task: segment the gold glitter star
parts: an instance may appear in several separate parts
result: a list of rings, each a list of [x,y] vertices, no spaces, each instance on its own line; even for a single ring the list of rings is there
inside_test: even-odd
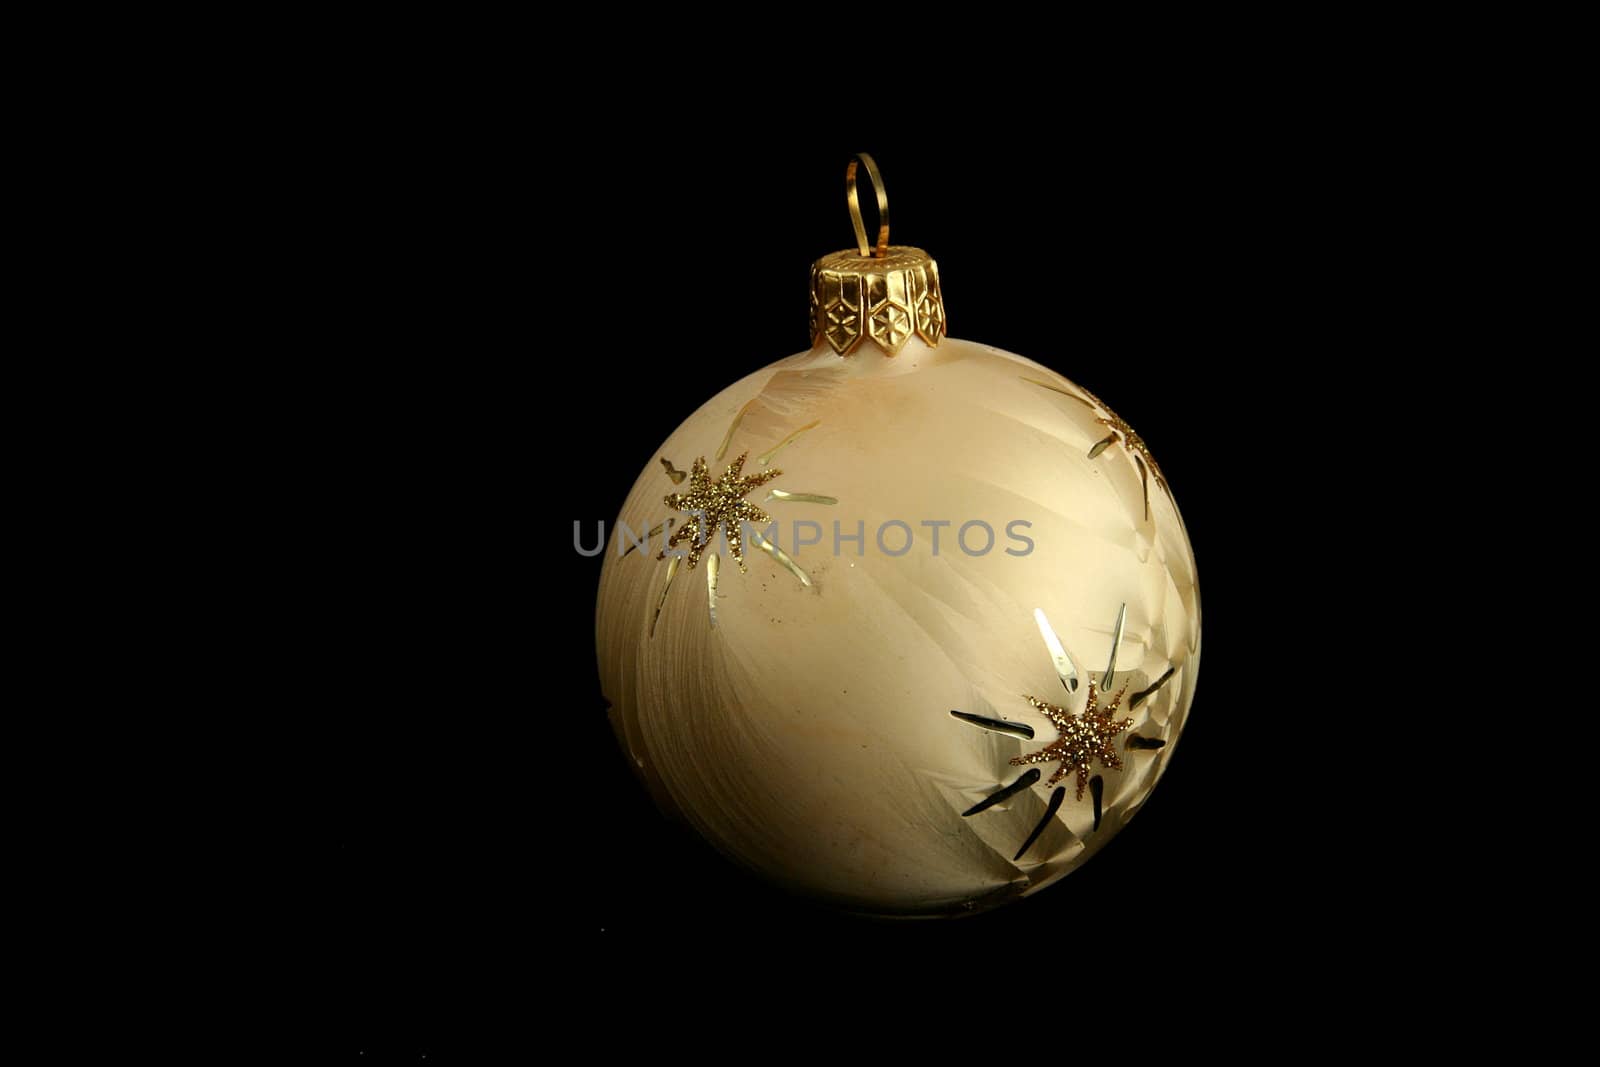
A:
[[[1026,697],[1033,706],[1048,717],[1060,730],[1059,738],[1040,751],[1011,759],[1013,766],[1060,761],[1060,765],[1046,784],[1052,786],[1074,769],[1077,773],[1077,799],[1082,800],[1092,762],[1097,758],[1106,766],[1120,770],[1122,763],[1114,747],[1114,737],[1133,724],[1132,718],[1113,723],[1110,717],[1116,710],[1126,690],[1126,684],[1103,710],[1098,707],[1096,685],[1090,679],[1086,706],[1082,715],[1072,717],[1063,709],[1031,696]]]
[[[1085,393],[1107,413],[1104,417],[1097,417],[1096,421],[1108,427],[1113,433],[1094,445],[1088,453],[1088,458],[1092,459],[1096,457],[1115,441],[1120,441],[1137,466],[1141,475],[1144,497],[1144,517],[1149,519],[1149,480],[1151,475],[1164,492],[1171,493],[1163,474],[1145,442],[1127,422],[1096,396],[1085,389]]]
[[[667,545],[668,550],[688,539],[691,543],[686,562],[691,569],[696,566],[704,549],[716,535],[719,526],[723,528],[730,553],[743,573],[746,569],[743,558],[741,523],[763,524],[770,521],[769,516],[756,506],[742,499],[748,492],[782,474],[779,469],[771,469],[752,476],[740,477],[747,452],[738,457],[715,483],[710,480],[705,458],[697,458],[691,466],[689,492],[668,494],[664,499],[667,506],[677,510],[692,513],[684,525],[673,533]],[[657,558],[667,557],[664,550]]]
[[[1133,460],[1141,475],[1144,500],[1144,518],[1149,520],[1149,481],[1152,475],[1161,489],[1171,495],[1171,490],[1147,445],[1131,426],[1093,393],[1081,386],[1075,386],[1083,396],[1046,381],[1024,376],[1022,380],[1068,397],[1091,408],[1098,407],[1105,412],[1105,416],[1097,416],[1095,421],[1109,428],[1112,433],[1095,443],[1086,455],[1090,459],[1096,458],[1112,444],[1120,442]]]

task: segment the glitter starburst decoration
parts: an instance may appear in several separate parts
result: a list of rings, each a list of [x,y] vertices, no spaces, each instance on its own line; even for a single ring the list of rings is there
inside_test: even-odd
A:
[[[1094,445],[1088,453],[1088,458],[1094,459],[1111,444],[1120,441],[1140,472],[1143,489],[1145,519],[1149,519],[1149,481],[1152,476],[1160,488],[1170,494],[1170,490],[1160,468],[1145,442],[1127,422],[1094,394],[1084,390],[1105,412],[1105,416],[1097,417],[1096,421],[1109,428],[1112,433]]]
[[[1096,442],[1087,453],[1087,458],[1095,459],[1113,444],[1120,443],[1133,461],[1141,476],[1144,501],[1144,516],[1147,521],[1150,517],[1149,502],[1149,481],[1153,477],[1160,488],[1171,496],[1171,491],[1160,468],[1146,443],[1127,422],[1094,394],[1080,385],[1073,386],[1084,395],[1080,395],[1047,381],[1024,376],[1023,380],[1068,397],[1093,409],[1097,407],[1104,411],[1105,415],[1096,417],[1095,421],[1111,430],[1110,434]]]
[[[1053,785],[1075,769],[1077,776],[1077,799],[1081,800],[1088,782],[1091,765],[1096,758],[1105,766],[1120,770],[1122,762],[1114,747],[1114,737],[1134,724],[1132,718],[1114,721],[1110,717],[1117,709],[1127,687],[1118,692],[1104,709],[1099,708],[1095,683],[1090,679],[1085,710],[1080,716],[1069,715],[1064,709],[1032,696],[1026,697],[1034,708],[1047,716],[1060,732],[1058,738],[1041,750],[1011,759],[1010,763],[1017,766],[1060,761],[1059,766],[1046,784]]]
[[[772,469],[750,476],[742,476],[742,468],[747,456],[746,452],[733,461],[717,481],[710,479],[705,457],[697,458],[691,466],[688,492],[668,494],[664,499],[667,506],[689,514],[690,518],[671,535],[666,547],[670,550],[685,541],[691,542],[686,561],[691,570],[697,565],[703,551],[716,535],[719,527],[723,530],[730,554],[743,572],[746,568],[742,548],[742,523],[764,524],[770,521],[769,516],[753,504],[743,499],[748,493],[782,474],[780,470]],[[666,558],[665,550],[657,558]]]

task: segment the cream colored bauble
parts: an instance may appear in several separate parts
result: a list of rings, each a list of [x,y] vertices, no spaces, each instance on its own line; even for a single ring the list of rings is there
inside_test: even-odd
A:
[[[813,268],[814,347],[747,376],[704,403],[648,458],[608,541],[596,612],[602,688],[625,753],[662,807],[681,816],[727,856],[784,886],[858,912],[916,916],[966,913],[1036,892],[1082,864],[1127,822],[1153,789],[1181,731],[1195,689],[1200,623],[1195,563],[1173,496],[1140,438],[1094,395],[1024,357],[946,336],[936,266],[918,249],[885,248],[879,256],[836,252]]]

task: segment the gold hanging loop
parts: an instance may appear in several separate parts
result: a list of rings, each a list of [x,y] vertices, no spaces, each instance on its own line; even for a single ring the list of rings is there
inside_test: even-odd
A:
[[[858,164],[855,159],[849,163],[846,176],[848,205],[861,257],[883,258],[886,254],[889,242],[889,216],[886,192],[881,176],[872,157],[865,153],[858,153],[857,158],[863,164],[876,193],[879,223],[878,239],[875,249],[869,245],[866,228],[861,214],[857,191],[856,177]]]

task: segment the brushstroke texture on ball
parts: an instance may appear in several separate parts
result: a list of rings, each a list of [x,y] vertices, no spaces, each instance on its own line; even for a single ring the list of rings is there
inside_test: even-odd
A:
[[[715,628],[707,611],[706,566],[680,566],[662,603],[670,563],[657,558],[662,538],[619,558],[615,527],[606,551],[597,606],[597,639],[603,691],[625,753],[661,807],[682,817],[728,856],[784,886],[853,910],[886,915],[956,915],[1037,891],[1085,861],[1138,810],[1171,756],[1194,691],[1200,644],[1195,560],[1166,484],[1144,474],[1132,446],[1119,442],[1088,455],[1110,433],[1105,410],[1060,375],[1020,357],[952,338],[931,349],[915,338],[893,359],[871,350],[844,360],[823,348],[781,360],[717,393],[650,454],[618,518],[637,533],[672,515],[663,498],[676,489],[661,460],[685,471],[703,455],[713,478],[747,451],[746,472],[765,470],[758,459],[789,438],[772,461],[784,474],[749,497],[779,523],[779,544],[812,579],[806,588],[769,553],[745,548],[749,572],[721,567]],[[1020,774],[1011,760],[1049,745],[1059,731],[1027,695],[1082,712],[1085,690],[1064,691],[1033,614],[1040,608],[1087,680],[1104,672],[1119,606],[1128,605],[1114,684],[1136,694],[1174,667],[1171,678],[1129,714],[1142,744],[1119,747],[1122,768],[1101,767],[1105,810],[1096,831],[1089,798],[1069,796],[1024,856],[1013,856],[1045,813],[1052,791],[1041,782],[970,818],[961,814]],[[1033,741],[982,729],[951,716],[952,709],[1033,727]],[[968,556],[957,543],[958,528],[979,519],[995,530],[992,549]],[[891,556],[877,543],[877,530],[893,519],[911,527],[910,551]],[[796,549],[791,532],[797,518],[820,524],[823,543]],[[837,504],[767,497],[773,489],[837,499]],[[1035,547],[1025,556],[1006,526],[1015,519]],[[845,535],[865,532],[834,555],[834,522]],[[884,543],[898,553],[907,534],[891,525]],[[926,521],[943,520],[936,556]],[[974,528],[966,544],[976,551],[988,538]]]

